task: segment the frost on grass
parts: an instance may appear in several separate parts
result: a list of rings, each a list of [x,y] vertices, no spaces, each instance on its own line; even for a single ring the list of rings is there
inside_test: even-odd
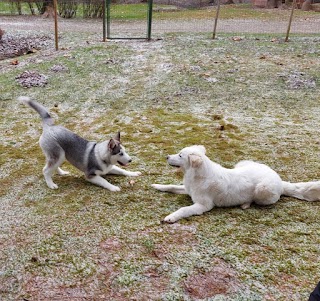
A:
[[[288,74],[280,74],[279,77],[283,79],[290,90],[291,89],[295,89],[312,88],[316,88],[316,83],[315,79],[309,76],[304,72],[301,72],[295,71]]]
[[[302,180],[319,178],[319,84],[309,90],[305,88],[289,89],[286,80],[314,80],[319,69],[318,51],[313,38],[297,39],[289,44],[270,43],[270,38],[244,39],[239,43],[223,37],[213,41],[200,35],[193,36],[188,33],[188,37],[172,35],[156,43],[134,42],[109,42],[103,47],[98,43],[73,49],[66,57],[60,54],[45,56],[39,52],[24,61],[29,69],[46,70],[51,74],[62,69],[54,66],[67,66],[69,71],[56,77],[46,89],[30,89],[30,95],[50,108],[56,103],[53,113],[57,113],[61,123],[91,139],[99,140],[118,130],[124,133],[124,140],[129,152],[137,159],[132,163],[145,172],[132,183],[121,177],[112,177],[112,181],[122,186],[121,194],[111,193],[84,181],[81,176],[59,177],[62,189],[55,191],[47,190],[41,173],[43,156],[37,144],[41,128],[37,117],[26,108],[19,108],[21,123],[14,117],[17,107],[15,99],[24,90],[13,81],[21,65],[7,67],[0,77],[4,93],[0,94],[2,118],[0,124],[2,131],[4,170],[1,179],[2,195],[2,268],[0,272],[0,299],[17,300],[15,293],[21,292],[21,299],[81,299],[98,297],[105,300],[189,300],[196,294],[210,300],[290,300],[293,290],[297,300],[305,300],[317,281],[319,236],[318,215],[319,203],[308,203],[287,198],[268,208],[254,207],[247,211],[237,208],[215,209],[204,215],[187,219],[173,225],[160,225],[161,218],[179,207],[190,205],[190,198],[157,193],[149,188],[156,181],[169,183],[181,181],[181,176],[166,165],[165,156],[191,144],[205,144],[210,158],[229,168],[242,159],[252,159],[267,163],[280,172],[284,179]],[[271,53],[264,59],[259,59],[255,53]],[[218,285],[219,281],[230,283],[229,292],[224,284]],[[69,45],[79,43],[73,35]],[[203,283],[212,288],[204,292]],[[294,52],[306,58],[298,60]],[[285,74],[283,82],[277,74]],[[293,74],[293,69],[305,74]],[[67,62],[67,57],[77,58]]]
[[[63,72],[67,72],[69,71],[68,67],[62,64],[55,64],[57,65],[53,65],[50,69],[50,71],[57,72],[55,73]]]

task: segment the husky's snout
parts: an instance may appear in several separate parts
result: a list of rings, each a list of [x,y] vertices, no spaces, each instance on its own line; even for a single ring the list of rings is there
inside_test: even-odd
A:
[[[132,160],[131,157],[127,156],[125,157],[127,158],[122,158],[118,160],[117,161],[118,164],[122,166],[127,166],[130,162],[131,164]]]

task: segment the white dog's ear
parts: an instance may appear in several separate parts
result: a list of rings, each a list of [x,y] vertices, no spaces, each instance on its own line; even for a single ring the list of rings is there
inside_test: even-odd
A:
[[[203,161],[201,157],[202,156],[200,156],[196,154],[190,154],[189,156],[189,160],[191,167],[195,168],[199,167],[202,163]]]
[[[197,146],[202,153],[205,154],[206,154],[206,150],[204,146],[202,145],[197,145]]]

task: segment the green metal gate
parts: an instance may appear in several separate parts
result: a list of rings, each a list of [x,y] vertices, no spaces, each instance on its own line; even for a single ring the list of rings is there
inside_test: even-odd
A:
[[[153,0],[149,0],[145,3],[133,4],[124,4],[112,3],[111,0],[104,0],[104,5],[103,12],[104,10],[103,25],[103,40],[110,39],[145,39],[150,40],[151,38],[152,16]]]

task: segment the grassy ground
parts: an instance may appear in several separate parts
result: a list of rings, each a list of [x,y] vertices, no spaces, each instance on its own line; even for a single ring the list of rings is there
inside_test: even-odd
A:
[[[244,211],[239,208],[215,209],[202,216],[185,219],[174,225],[162,225],[159,220],[180,207],[191,203],[188,197],[160,193],[151,189],[151,183],[180,183],[182,176],[166,164],[165,156],[191,144],[204,144],[211,159],[229,168],[239,160],[252,159],[267,163],[287,181],[305,181],[319,179],[320,123],[319,36],[293,36],[289,43],[263,35],[246,35],[239,40],[223,34],[215,42],[206,35],[167,35],[163,40],[148,42],[129,41],[101,43],[76,44],[87,37],[65,34],[61,41],[70,47],[58,52],[46,51],[19,58],[19,65],[12,66],[9,60],[0,62],[0,140],[0,217],[0,299],[7,300],[243,300],[306,300],[319,279],[320,239],[319,217],[320,203],[310,203],[284,197],[275,205],[263,208],[256,206]],[[63,167],[72,173],[67,176],[54,176],[59,190],[48,190],[42,175],[44,159],[37,143],[41,130],[39,117],[32,110],[17,103],[16,98],[21,95],[28,95],[46,105],[59,123],[91,140],[109,139],[116,131],[121,130],[124,145],[133,158],[129,170],[139,170],[144,174],[130,183],[130,178],[110,176],[108,181],[121,187],[121,192],[113,193],[87,183],[79,172],[67,163]],[[19,86],[14,78],[26,70],[37,71],[50,77],[48,86],[25,89]],[[49,69],[55,65],[68,67],[68,72],[55,73]]]

